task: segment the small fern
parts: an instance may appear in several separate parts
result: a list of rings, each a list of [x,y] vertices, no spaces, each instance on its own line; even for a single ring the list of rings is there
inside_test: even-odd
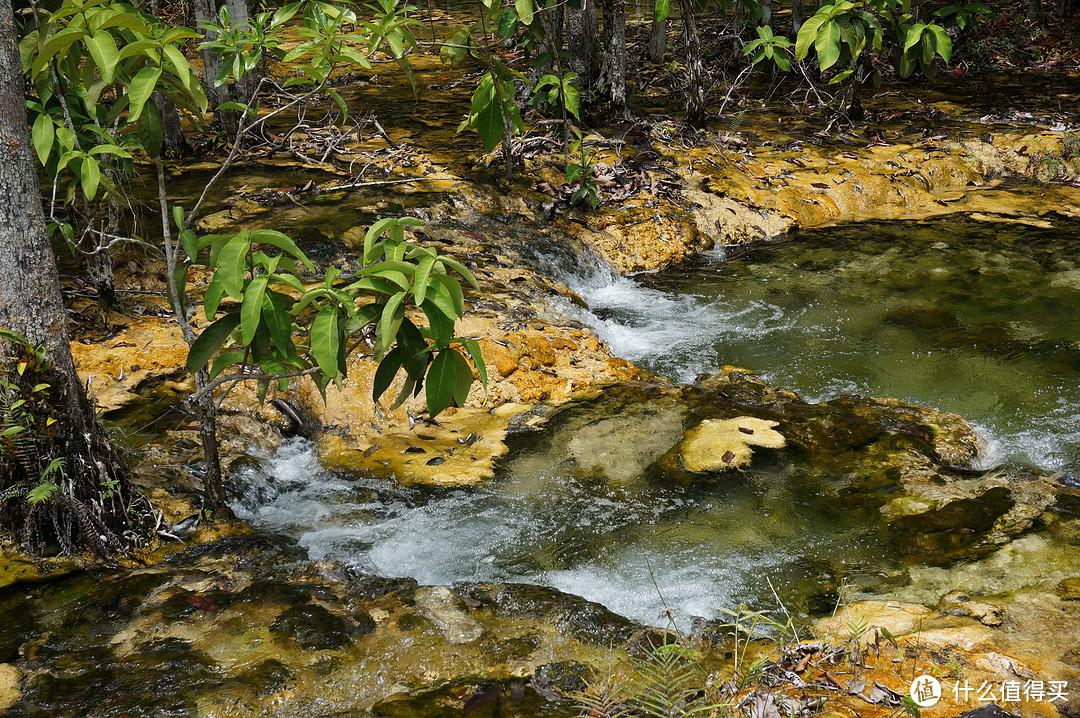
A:
[[[665,632],[663,643],[650,648],[643,657],[631,659],[638,675],[632,684],[635,695],[634,702],[642,715],[652,718],[683,718],[715,710],[721,706],[706,703],[703,688],[707,679],[699,664],[701,657],[699,653],[671,639],[671,635]]]

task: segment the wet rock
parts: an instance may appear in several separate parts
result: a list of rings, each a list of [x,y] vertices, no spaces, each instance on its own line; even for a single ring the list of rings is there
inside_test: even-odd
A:
[[[1080,600],[1080,577],[1071,577],[1063,580],[1059,583],[1057,589],[1059,594],[1062,599],[1072,601],[1076,601]]]
[[[420,611],[440,629],[450,644],[466,644],[479,638],[485,632],[480,622],[470,616],[464,602],[447,588],[442,586],[425,586],[416,590],[416,604]]]
[[[20,683],[22,677],[20,671],[13,665],[6,663],[0,663],[0,711],[5,711],[12,707],[18,700],[21,694]]]
[[[950,615],[961,616],[970,616],[986,626],[1000,626],[1003,622],[1003,609],[997,606],[983,602],[974,600],[963,591],[953,591],[943,597],[937,608],[942,612]]]
[[[854,639],[864,642],[876,640],[876,633],[870,630],[873,627],[886,629],[894,636],[898,637],[919,631],[934,615],[930,609],[920,604],[878,601],[863,601],[844,606],[831,617],[820,619],[813,624],[814,634],[825,641],[842,642]]]
[[[350,639],[350,634],[342,619],[320,605],[304,605],[291,607],[285,610],[270,627],[270,631],[281,640],[309,650],[323,650],[337,648],[347,643]]]
[[[1020,718],[1015,714],[1005,710],[996,704],[989,704],[961,713],[957,718]]]
[[[706,420],[687,432],[677,448],[680,461],[686,469],[693,472],[720,471],[749,464],[753,453],[752,447],[779,449],[786,445],[785,437],[774,429],[780,422],[745,416],[724,420]]]
[[[599,645],[627,642],[640,627],[601,605],[571,594],[567,594],[554,589],[526,584],[502,584],[493,588],[490,595],[494,602],[495,611],[499,614],[513,616],[529,616],[556,623],[561,631],[581,641]]]
[[[1037,518],[1056,501],[1054,483],[1049,477],[1014,471],[1008,467],[982,473],[964,474],[943,470],[925,456],[909,450],[896,455],[889,461],[902,489],[900,495],[886,503],[881,510],[884,517],[903,534],[912,551],[939,561],[966,555],[971,552],[985,552],[1010,540],[1032,526]]]

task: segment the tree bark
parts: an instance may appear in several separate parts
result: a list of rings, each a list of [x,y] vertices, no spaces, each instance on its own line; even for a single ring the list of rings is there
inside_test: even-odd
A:
[[[63,537],[63,527],[45,511],[36,511],[25,502],[4,507],[4,528],[19,531],[26,549],[32,553],[35,534],[42,544],[48,531],[55,531],[62,547],[91,552],[99,556],[112,554],[146,535],[146,527],[136,525],[151,507],[128,488],[126,474],[116,457],[89,402],[73,363],[57,267],[45,229],[40,189],[27,126],[21,64],[16,46],[17,34],[10,0],[0,0],[0,140],[6,150],[0,163],[0,326],[18,333],[34,345],[44,346],[51,368],[48,380],[48,402],[55,410],[55,446],[47,447],[52,455],[65,458],[64,478],[50,500],[71,532]],[[4,472],[2,491],[17,488],[20,481],[32,489],[42,477]],[[2,349],[5,357],[17,349],[9,344]],[[9,380],[16,383],[27,378],[10,375]],[[10,522],[21,519],[19,527]]]
[[[613,112],[621,116],[626,117],[626,79],[627,57],[625,0],[601,0],[603,19],[603,57],[600,74],[600,83],[602,94],[609,102]]]
[[[598,35],[598,24],[593,0],[580,0],[576,7],[572,2],[566,6],[566,40],[571,70],[576,72],[583,88],[587,90],[594,88],[598,73],[596,42]]]
[[[700,42],[697,30],[692,0],[679,0],[682,17],[683,39],[687,72],[687,80],[686,121],[694,127],[699,127],[704,123],[706,100],[706,75],[703,63]]]
[[[216,77],[221,65],[220,58],[218,54],[208,49],[201,49],[204,71],[204,82],[207,98],[211,107],[214,111],[214,124],[220,129],[232,135],[236,130],[236,118],[235,113],[224,111],[218,111],[217,107],[231,99],[229,93],[227,85],[215,86]],[[192,6],[197,24],[205,22],[212,22],[217,20],[217,8],[215,0],[192,0]],[[204,36],[207,41],[215,39],[218,35],[213,32],[206,32]]]
[[[173,101],[163,94],[154,92],[152,98],[162,118],[164,134],[162,149],[162,155],[169,157],[186,157],[192,154],[191,147],[186,138],[178,109]]]
[[[658,63],[662,61],[667,49],[667,19],[662,22],[657,21],[654,7],[648,50],[648,58],[650,62]]]

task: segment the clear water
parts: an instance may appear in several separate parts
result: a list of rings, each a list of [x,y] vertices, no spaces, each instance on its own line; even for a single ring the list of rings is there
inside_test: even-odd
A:
[[[1056,471],[1080,465],[1080,222],[1060,219],[1049,229],[956,217],[925,222],[881,222],[803,231],[792,241],[760,246],[730,257],[714,253],[679,271],[629,278],[609,278],[600,270],[568,273],[568,280],[590,306],[583,319],[595,326],[617,355],[683,382],[727,364],[757,370],[774,384],[799,391],[808,399],[819,400],[842,394],[886,396],[958,413],[982,428],[989,442],[988,466],[1012,459]]]
[[[334,475],[319,467],[308,443],[288,442],[269,468],[248,470],[233,508],[247,521],[295,536],[313,557],[339,560],[376,574],[413,577],[424,583],[447,584],[457,581],[517,581],[547,585],[591,599],[631,618],[658,624],[665,604],[687,622],[689,616],[716,617],[718,607],[775,606],[777,597],[792,611],[828,611],[841,579],[870,588],[904,574],[895,539],[865,506],[846,504],[819,490],[796,463],[757,461],[749,471],[687,486],[658,470],[652,462],[681,435],[684,417],[677,406],[653,406],[638,398],[638,404],[600,401],[564,414],[544,434],[517,437],[496,481],[473,489],[419,490]],[[820,400],[843,392],[893,397],[961,413],[983,427],[993,448],[985,463],[1016,460],[1054,469],[1076,465],[1080,440],[1080,259],[1075,250],[1080,224],[1063,222],[1050,231],[954,218],[927,223],[882,223],[804,232],[794,241],[758,247],[734,256],[712,255],[680,270],[631,278],[615,277],[566,250],[529,251],[586,299],[589,309],[565,308],[596,328],[615,353],[682,382],[731,363],[759,370],[772,382]],[[612,454],[601,469],[592,466],[598,451]]]

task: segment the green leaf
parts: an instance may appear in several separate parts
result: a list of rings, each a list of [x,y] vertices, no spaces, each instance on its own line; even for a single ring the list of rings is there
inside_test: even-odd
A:
[[[427,408],[430,416],[435,417],[451,404],[454,399],[455,391],[457,387],[457,368],[452,355],[461,356],[451,349],[445,349],[440,351],[431,364],[425,380]]]
[[[88,200],[92,201],[96,195],[101,178],[100,167],[96,159],[88,156],[83,158],[79,165],[79,173],[81,184],[84,194]]]
[[[145,107],[138,124],[138,135],[143,148],[151,158],[159,158],[164,140],[164,124],[157,106],[155,102],[149,102]]]
[[[829,18],[826,12],[826,8],[822,8],[814,15],[805,21],[801,27],[797,36],[795,53],[797,61],[802,61],[807,55],[811,46],[815,43],[819,29]]]
[[[221,250],[218,256],[217,270],[222,276],[223,285],[227,294],[234,299],[241,299],[243,295],[243,286],[245,277],[246,257],[250,247],[249,235],[245,230],[232,237]]]
[[[134,122],[140,118],[144,106],[150,98],[162,73],[161,67],[148,66],[141,69],[132,79],[128,89],[129,101],[129,121]]]
[[[32,129],[32,143],[39,160],[43,166],[46,164],[52,152],[55,138],[55,125],[51,116],[46,114],[40,114],[35,120]]]
[[[671,6],[670,0],[656,0],[654,7],[654,14],[655,20],[659,23],[665,22],[669,18]]]
[[[250,234],[250,240],[254,243],[268,244],[292,255],[302,262],[308,269],[314,272],[316,268],[303,251],[286,235],[280,232],[272,230],[256,230]]]
[[[339,375],[338,356],[339,340],[337,308],[332,305],[326,305],[320,311],[311,325],[310,336],[310,342],[311,352],[323,374],[331,378]]]
[[[446,255],[438,255],[438,261],[444,265],[453,269],[467,281],[470,285],[479,291],[479,285],[472,272],[458,261]]]
[[[458,407],[464,406],[473,380],[473,376],[472,369],[467,360],[459,352],[451,350],[446,350],[450,352],[455,366],[456,379],[453,394],[454,401]]]
[[[241,342],[246,346],[251,343],[262,318],[263,301],[268,279],[267,274],[262,274],[253,279],[245,288],[241,310]]]
[[[397,345],[401,352],[401,362],[406,371],[411,376],[418,379],[423,377],[429,361],[430,354],[428,350],[428,345],[419,329],[408,318],[403,319],[397,334]]]
[[[515,9],[520,20],[524,25],[529,25],[532,23],[534,14],[534,9],[532,0],[515,0]]]
[[[946,64],[951,61],[952,41],[946,31],[942,26],[935,24],[928,24],[927,29],[936,39],[936,50]]]
[[[217,352],[240,322],[240,314],[230,312],[207,327],[196,339],[190,347],[186,365],[189,372],[194,374],[206,366],[212,356]]]
[[[173,295],[179,300],[181,312],[186,313],[188,301],[188,297],[186,289],[187,278],[189,266],[186,262],[179,262],[175,268],[172,280],[173,285],[172,289]]]
[[[376,329],[376,340],[373,350],[373,354],[376,359],[382,359],[396,335],[404,315],[404,309],[402,305],[406,292],[398,292],[388,299],[380,316]]]
[[[85,44],[95,64],[102,79],[106,84],[112,84],[118,63],[118,53],[116,45],[111,33],[103,31],[99,31],[85,39]]]
[[[31,504],[37,504],[42,503],[50,499],[54,491],[60,489],[56,484],[45,482],[36,486],[26,494],[26,501]]]
[[[430,275],[436,263],[435,257],[425,257],[418,265],[413,281],[414,302],[418,305],[422,304],[425,298],[427,290]]]
[[[842,31],[839,25],[834,21],[829,21],[823,25],[815,40],[815,44],[820,70],[825,71],[839,60],[841,53],[841,47]]]
[[[203,296],[204,315],[208,321],[212,321],[216,315],[218,307],[224,294],[224,284],[220,273],[215,273],[208,284]]]
[[[483,358],[479,343],[475,339],[464,340],[464,346],[472,359],[482,382],[484,389],[486,398],[488,383],[488,377],[486,369],[486,364]]]
[[[455,324],[454,319],[448,316],[428,298],[420,307],[428,319],[429,327],[429,337],[439,349],[445,348],[452,338]]]
[[[379,362],[375,374],[373,382],[373,401],[378,402],[380,398],[390,386],[396,376],[398,371],[401,367],[401,352],[400,348],[396,348],[388,352]]]
[[[905,40],[902,51],[906,52],[918,44],[921,38],[923,30],[926,26],[924,23],[916,23],[907,29]]]
[[[446,275],[440,275],[436,274],[431,277],[438,284],[445,288],[452,300],[455,311],[455,317],[460,317],[464,312],[464,302],[463,293],[459,282],[455,279]]]
[[[208,376],[211,380],[215,378],[226,368],[231,365],[241,363],[245,357],[246,351],[242,350],[235,350],[237,351],[224,352],[217,357],[214,362],[209,371]]]

